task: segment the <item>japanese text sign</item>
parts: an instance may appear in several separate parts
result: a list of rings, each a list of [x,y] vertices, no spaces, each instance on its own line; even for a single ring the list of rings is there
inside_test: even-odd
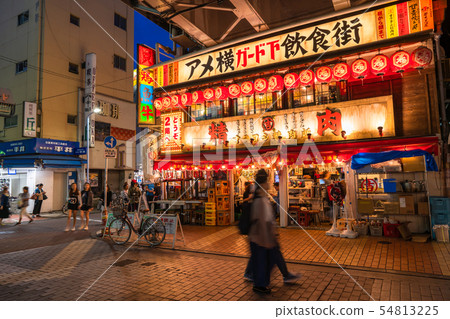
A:
[[[181,126],[183,117],[181,112],[175,112],[177,113],[172,113],[162,116],[162,151],[166,152],[167,151],[181,151]]]
[[[139,88],[138,113],[138,124],[143,125],[154,125],[156,122],[156,111],[152,101],[153,97],[154,78],[155,72],[149,69],[145,70],[146,67],[152,66],[155,62],[155,55],[154,50],[148,47],[142,45],[138,45],[138,70],[139,78],[138,76]]]

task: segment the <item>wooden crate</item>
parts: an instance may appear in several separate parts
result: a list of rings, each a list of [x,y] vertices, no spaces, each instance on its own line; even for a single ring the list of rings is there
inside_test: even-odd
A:
[[[216,196],[223,195],[229,195],[228,181],[216,181],[215,184],[215,194]]]
[[[219,212],[217,215],[217,225],[222,226],[230,225],[230,214],[229,212],[227,213],[223,213],[219,215]]]
[[[210,188],[209,190],[208,188],[208,202],[215,203],[216,198],[215,195],[215,190],[214,188]]]
[[[229,210],[230,208],[230,200],[229,196],[217,196],[216,199],[217,206],[217,210]]]

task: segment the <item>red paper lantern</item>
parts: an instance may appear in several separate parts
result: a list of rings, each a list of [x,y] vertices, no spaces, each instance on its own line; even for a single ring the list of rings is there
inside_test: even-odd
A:
[[[181,97],[181,101],[182,105],[187,106],[193,105],[192,104],[192,94],[187,92],[187,93],[182,94]]]
[[[249,96],[253,94],[254,92],[254,88],[253,83],[249,81],[246,81],[241,84],[241,91],[244,96]]]
[[[293,89],[299,86],[300,83],[298,79],[300,77],[295,73],[289,73],[284,76],[284,84],[287,90],[288,89]]]
[[[424,46],[420,46],[420,47],[414,50],[411,55],[412,64],[411,66],[416,69],[424,69],[424,67],[430,64],[432,60],[433,55],[431,50]]]
[[[161,111],[163,108],[163,103],[162,98],[159,98],[154,100],[154,105],[156,109],[156,110]]]
[[[283,78],[279,75],[274,75],[269,78],[268,89],[273,92],[275,91],[279,91],[283,90]]]
[[[223,86],[219,86],[221,87],[217,87],[215,91],[215,96],[216,100],[224,100],[228,99],[228,88],[227,88]]]
[[[178,108],[182,106],[181,101],[181,96],[177,94],[173,94],[175,95],[171,95],[171,103],[173,108]]]
[[[163,110],[167,110],[171,109],[172,102],[170,97],[166,96],[167,97],[162,98]]]
[[[335,79],[339,81],[344,81],[349,79],[350,75],[350,69],[348,65],[348,64],[341,62],[342,63],[338,63],[333,67],[332,72]]]
[[[410,57],[409,53],[403,50],[398,50],[400,51],[395,52],[391,57],[392,70],[395,72],[400,73],[404,72],[407,67],[409,66],[410,62]]]
[[[319,83],[329,83],[332,77],[332,70],[330,67],[326,66],[321,66],[323,67],[319,67],[316,71],[316,77]]]
[[[372,58],[370,62],[370,64],[371,70],[374,75],[381,76],[385,75],[389,70],[389,59],[386,55],[382,54],[378,54]]]
[[[209,88],[208,88],[203,91],[204,100],[205,99],[207,101],[211,101],[215,99],[215,91],[213,89]]]
[[[369,71],[369,66],[368,62],[365,59],[359,58],[353,62],[351,66],[352,76],[357,79],[364,79],[367,75]]]
[[[240,96],[241,92],[241,87],[237,84],[232,84],[228,87],[228,91],[230,98],[238,98]]]
[[[268,82],[267,80],[263,78],[258,78],[260,79],[255,80],[254,85],[255,92],[260,94],[265,93],[268,89]]]
[[[194,91],[192,95],[192,103],[195,104],[200,104],[204,102],[204,96],[202,91]]]
[[[312,70],[308,69],[301,71],[299,75],[299,80],[301,85],[307,87],[311,86],[314,82],[314,73]]]

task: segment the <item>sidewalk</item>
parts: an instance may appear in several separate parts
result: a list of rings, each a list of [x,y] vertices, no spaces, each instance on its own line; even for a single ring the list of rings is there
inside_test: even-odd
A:
[[[319,230],[306,230],[287,228],[279,228],[280,242],[283,254],[287,261],[305,264],[331,265],[336,266],[336,262],[348,268],[359,269],[375,269],[379,271],[398,272],[407,272],[443,276],[450,276],[450,244],[433,242],[419,243],[404,240],[400,238],[395,238],[364,236],[353,239],[331,237],[325,235],[325,231]],[[249,250],[246,236],[240,235],[236,226],[217,227],[183,225],[186,242],[186,246],[181,242],[177,242],[176,249],[207,253],[211,253],[235,256],[249,256]],[[330,257],[334,257],[335,263]],[[181,237],[180,231],[177,236]]]

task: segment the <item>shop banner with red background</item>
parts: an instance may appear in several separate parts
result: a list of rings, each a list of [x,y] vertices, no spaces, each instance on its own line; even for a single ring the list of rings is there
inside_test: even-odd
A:
[[[154,74],[155,74],[154,70],[143,70],[155,64],[155,50],[144,45],[138,44],[138,86],[139,90],[138,105],[138,125],[154,125],[156,122],[156,111],[153,102]]]

